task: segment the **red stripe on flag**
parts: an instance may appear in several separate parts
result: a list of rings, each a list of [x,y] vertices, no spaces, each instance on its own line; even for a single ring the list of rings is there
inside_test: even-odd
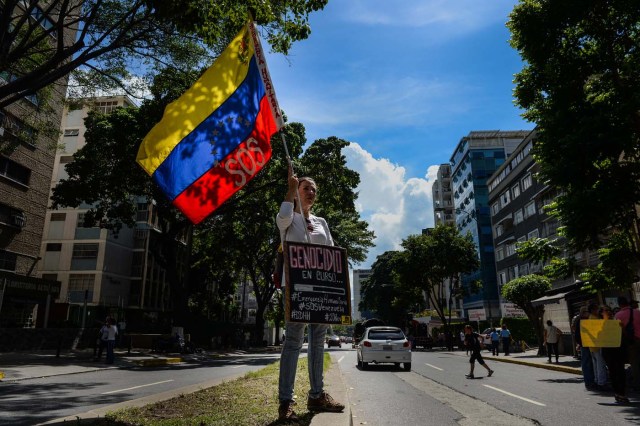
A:
[[[260,106],[260,111],[256,119],[253,131],[237,148],[215,166],[209,170],[174,199],[173,204],[185,214],[194,224],[198,224],[241,188],[261,170],[271,157],[271,148],[270,141],[271,137],[276,131],[277,127],[270,109],[267,97],[263,97]]]

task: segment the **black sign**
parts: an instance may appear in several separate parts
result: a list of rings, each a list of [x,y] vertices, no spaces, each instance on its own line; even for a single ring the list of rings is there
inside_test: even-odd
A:
[[[286,285],[285,311],[287,321],[305,323],[332,324],[351,325],[351,298],[346,249],[333,246],[292,242],[284,242]]]

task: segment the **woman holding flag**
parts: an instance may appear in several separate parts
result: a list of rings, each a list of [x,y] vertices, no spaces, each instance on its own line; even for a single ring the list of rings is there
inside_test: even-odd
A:
[[[307,242],[315,244],[334,245],[331,234],[325,219],[311,214],[311,209],[316,199],[317,191],[317,186],[313,179],[306,177],[297,178],[290,163],[288,173],[288,191],[277,215],[276,222],[280,232],[282,241]],[[308,324],[308,358],[310,389],[307,401],[307,407],[309,411],[318,412],[342,412],[346,406],[335,401],[323,388],[323,377],[324,343],[326,333],[329,326],[325,324]],[[305,323],[287,322],[285,325],[286,337],[282,350],[280,364],[279,389],[279,420],[294,420],[298,418],[293,408],[295,404],[293,397],[297,364],[304,337]]]

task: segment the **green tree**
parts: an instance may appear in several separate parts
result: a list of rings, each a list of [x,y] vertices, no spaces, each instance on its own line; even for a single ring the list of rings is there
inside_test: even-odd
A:
[[[200,1],[188,0],[118,0],[114,1],[88,0],[77,2],[64,0],[36,1],[7,0],[0,3],[0,74],[6,82],[0,86],[0,109],[25,96],[29,96],[50,85],[59,83],[72,72],[77,71],[77,79],[88,87],[114,87],[131,88],[131,78],[138,71],[141,76],[145,68],[154,69],[182,65],[186,59],[210,61],[209,55],[220,51],[247,20],[250,10],[274,51],[287,53],[293,42],[307,38],[310,33],[309,14],[324,8],[328,0],[292,0],[285,2],[274,0],[250,0],[222,2],[211,0]]]
[[[410,312],[418,312],[424,308],[425,304],[424,296],[418,288],[408,288],[400,285],[397,269],[401,254],[397,251],[387,251],[377,257],[372,266],[372,273],[361,285],[361,299],[359,307],[359,311],[371,311],[376,318],[383,320],[386,324],[404,327],[406,322],[407,316]]]
[[[626,235],[628,253],[625,258],[634,258],[633,267],[638,267],[638,214],[635,207],[640,201],[640,58],[638,51],[640,11],[636,3],[627,0],[585,1],[522,0],[511,13],[508,25],[511,32],[511,44],[522,56],[526,66],[516,75],[515,102],[525,110],[523,116],[537,125],[537,138],[533,152],[540,169],[540,179],[561,191],[551,212],[563,222],[562,233],[574,251],[598,248],[608,239],[611,229]],[[629,288],[631,280],[617,284]]]
[[[402,245],[404,249],[398,271],[402,285],[422,291],[429,299],[431,305],[436,311],[443,324],[445,332],[450,332],[451,310],[452,296],[459,294],[460,286],[460,275],[470,273],[478,269],[480,265],[475,245],[470,235],[462,236],[456,227],[448,225],[439,225],[426,234],[412,235],[403,240]]]
[[[543,320],[544,308],[544,304],[537,304],[534,306],[531,301],[544,296],[547,291],[551,289],[551,284],[548,278],[540,275],[527,275],[511,280],[502,287],[502,296],[516,305],[524,311],[534,328],[538,341],[538,355],[545,355],[544,342],[544,324]]]

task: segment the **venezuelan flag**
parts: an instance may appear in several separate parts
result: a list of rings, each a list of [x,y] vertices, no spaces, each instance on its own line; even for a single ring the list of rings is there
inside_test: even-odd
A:
[[[195,224],[199,223],[242,187],[260,171],[271,157],[270,137],[282,126],[282,120],[254,23],[248,23],[206,72],[178,99],[166,107],[163,117],[145,137],[139,149],[136,160],[154,180],[172,202],[178,208]]]

